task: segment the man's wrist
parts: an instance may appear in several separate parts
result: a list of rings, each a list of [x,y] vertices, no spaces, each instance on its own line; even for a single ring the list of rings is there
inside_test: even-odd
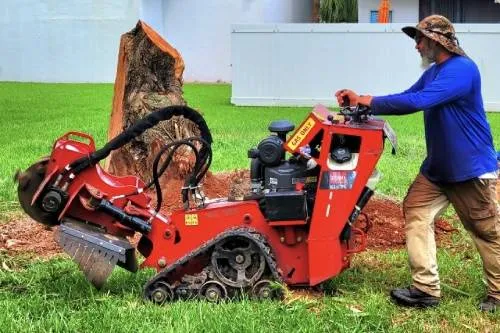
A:
[[[368,95],[359,95],[358,102],[358,103],[363,105],[370,106],[372,101],[372,96]]]

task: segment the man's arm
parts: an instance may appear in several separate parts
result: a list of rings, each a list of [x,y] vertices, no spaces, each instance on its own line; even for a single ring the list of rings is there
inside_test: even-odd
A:
[[[394,95],[375,97],[370,101],[373,114],[379,115],[386,114],[391,114],[398,115],[414,113],[420,110],[428,109],[443,104],[448,103],[461,97],[469,92],[472,86],[472,76],[473,74],[469,68],[445,67],[440,71],[432,82],[420,90]]]
[[[359,104],[369,106],[371,106],[372,99],[373,97],[369,95],[358,95],[353,91],[349,89],[343,89],[336,92],[335,95],[337,98],[339,106],[343,106],[343,100],[344,96],[348,97],[351,105],[355,105]],[[388,95],[393,97],[408,93],[416,92],[422,89],[424,80],[423,79],[426,73],[424,73],[419,79],[419,80],[406,90],[400,93]]]

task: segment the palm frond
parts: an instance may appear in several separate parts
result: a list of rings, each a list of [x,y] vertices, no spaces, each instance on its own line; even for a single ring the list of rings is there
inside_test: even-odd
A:
[[[320,22],[325,23],[339,23],[343,22],[352,23],[356,23],[358,20],[358,4],[357,0],[321,0],[320,9]]]

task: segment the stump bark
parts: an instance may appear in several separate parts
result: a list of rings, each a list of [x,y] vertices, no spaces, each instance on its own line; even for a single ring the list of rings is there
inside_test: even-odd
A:
[[[122,35],[120,41],[117,70],[114,89],[113,107],[108,132],[108,140],[112,139],[138,120],[150,113],[171,105],[187,105],[182,95],[184,63],[180,53],[144,22],[138,21],[137,25],[130,31]],[[152,165],[155,154],[164,144],[184,138],[199,135],[199,131],[195,124],[181,116],[162,122],[135,139],[124,147],[112,152],[106,161],[105,168],[111,173],[117,175],[137,175],[146,180],[151,179]],[[183,174],[187,172],[189,161],[186,150],[177,153],[173,163],[178,172]],[[177,173],[169,172],[170,176]]]

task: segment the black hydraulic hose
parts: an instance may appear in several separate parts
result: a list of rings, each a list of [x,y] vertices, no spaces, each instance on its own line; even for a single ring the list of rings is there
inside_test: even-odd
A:
[[[162,196],[161,187],[159,183],[159,178],[164,172],[170,163],[176,149],[183,145],[187,145],[191,147],[195,154],[195,164],[192,172],[189,177],[186,178],[182,192],[182,202],[185,203],[188,199],[188,189],[197,186],[208,170],[212,160],[212,153],[210,145],[203,139],[196,137],[192,137],[184,140],[174,142],[164,147],[157,155],[153,164],[153,180],[145,187],[149,187],[154,183],[157,196],[157,204],[156,211],[160,211],[162,200]],[[159,161],[164,152],[173,147],[159,171],[158,168]],[[192,141],[199,141],[203,145],[199,152],[191,142]]]
[[[202,144],[202,148],[200,150],[200,156],[199,163],[195,163],[194,169],[196,171],[192,174],[196,175],[193,186],[196,186],[201,180],[204,177],[210,166],[212,161],[212,154],[211,145],[206,141],[202,138],[196,137],[192,137],[187,139],[193,141],[198,141]]]
[[[204,153],[196,163],[190,176],[191,177],[186,178],[184,185],[184,187],[181,192],[182,201],[186,209],[188,207],[189,195],[189,190],[194,188],[197,186],[208,170],[211,164],[212,158],[212,153],[211,146],[202,139],[196,137],[191,139],[202,143],[203,147],[200,151],[200,155],[202,155],[202,150]]]
[[[123,132],[108,142],[105,146],[89,155],[76,160],[70,164],[70,168],[75,175],[82,171],[86,168],[97,163],[108,156],[113,151],[123,146],[128,143],[133,139],[145,132],[146,130],[155,126],[161,121],[167,120],[175,116],[182,116],[195,123],[200,130],[200,134],[201,138],[210,144],[212,143],[212,137],[207,125],[202,115],[190,107],[177,105],[178,106],[170,106],[160,110],[151,113],[128,128]]]
[[[157,201],[155,211],[157,212],[160,210],[163,198],[162,199],[162,195],[161,186],[159,182],[159,178],[164,172],[170,163],[176,150],[183,145],[187,145],[192,148],[195,153],[196,160],[198,160],[198,152],[193,144],[186,140],[181,140],[169,144],[162,148],[158,154],[157,154],[153,163],[153,178],[147,186],[148,187],[154,184],[157,198]],[[161,156],[167,151],[168,153],[167,157],[160,170],[158,173],[158,167]],[[168,152],[169,148],[172,148],[172,150]]]
[[[340,239],[344,240],[348,240],[351,236],[351,232],[352,226],[357,219],[361,213],[361,211],[365,206],[374,193],[375,192],[368,187],[364,187],[363,191],[360,196],[349,218],[347,223],[341,233]]]
[[[356,204],[354,209],[349,218],[350,224],[354,223],[360,214],[362,210],[374,193],[374,191],[368,187],[365,187]]]
[[[195,157],[198,158],[198,152],[193,145],[189,142],[185,140],[177,141],[168,144],[161,149],[157,154],[154,160],[152,165],[153,169],[153,177],[151,181],[144,187],[148,188],[151,187],[154,183],[155,178],[161,177],[173,159],[173,155],[178,148],[183,145],[187,145],[195,151]],[[161,156],[170,148],[172,148],[164,162],[158,172],[158,167]]]
[[[154,211],[158,212],[161,207],[163,198],[159,179],[168,167],[172,160],[175,152],[181,145],[188,145],[193,151],[195,155],[195,164],[192,172],[185,182],[182,194],[183,202],[187,201],[187,195],[184,193],[188,187],[197,186],[199,182],[204,176],[208,170],[212,159],[212,153],[210,145],[202,139],[197,137],[193,137],[182,140],[172,142],[163,147],[156,155],[152,165],[153,171],[152,179],[144,187],[144,189],[150,188],[154,184],[157,197],[157,205]],[[191,141],[198,141],[204,144],[206,148],[204,158],[200,157],[201,148],[199,152]],[[165,160],[158,171],[158,167],[161,157],[167,150],[171,149],[168,154]],[[141,192],[137,190],[123,195],[126,196],[134,195]]]
[[[135,230],[143,234],[148,234],[151,230],[151,225],[142,219],[138,217],[130,215],[120,208],[115,206],[108,200],[103,199],[98,203],[97,209],[106,213],[110,215],[119,220],[122,224]]]

